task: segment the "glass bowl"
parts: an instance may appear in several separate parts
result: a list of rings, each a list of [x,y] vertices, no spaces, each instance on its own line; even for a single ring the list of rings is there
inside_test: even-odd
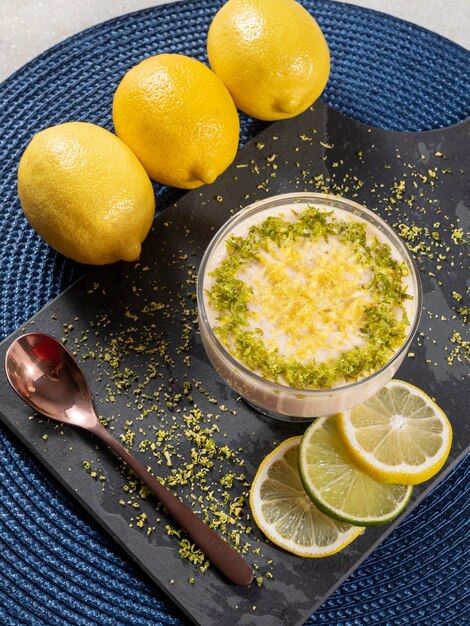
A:
[[[274,196],[252,204],[242,209],[224,224],[214,236],[204,255],[199,269],[197,291],[198,319],[201,338],[208,357],[214,368],[229,386],[254,408],[265,415],[285,421],[307,422],[318,416],[333,414],[344,411],[366,400],[380,390],[394,375],[404,359],[418,327],[422,306],[422,287],[416,266],[404,243],[388,224],[371,211],[352,201],[338,196],[316,193],[292,193]],[[235,231],[241,232],[252,223],[259,223],[259,213],[288,205],[301,209],[309,204],[321,208],[337,208],[363,219],[379,230],[387,241],[407,265],[415,303],[414,311],[406,339],[403,344],[382,368],[357,381],[328,389],[298,389],[266,379],[250,370],[229,353],[212,330],[208,317],[206,300],[204,296],[207,271],[213,260],[222,258],[225,248],[224,240]]]

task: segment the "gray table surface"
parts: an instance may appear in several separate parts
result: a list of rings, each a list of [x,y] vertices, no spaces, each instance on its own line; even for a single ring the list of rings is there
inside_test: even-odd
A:
[[[75,33],[100,22],[125,13],[165,3],[165,0],[76,0],[72,2],[61,0],[0,0],[0,81],[7,77],[26,62],[56,43]],[[392,14],[435,31],[469,49],[470,49],[470,0],[342,0],[347,3],[359,5]]]

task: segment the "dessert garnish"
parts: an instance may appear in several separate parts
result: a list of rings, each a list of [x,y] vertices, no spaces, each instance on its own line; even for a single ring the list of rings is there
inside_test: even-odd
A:
[[[408,291],[405,279],[409,272],[406,263],[395,255],[391,246],[380,239],[379,232],[357,218],[308,206],[300,210],[291,209],[291,214],[270,215],[241,235],[233,234],[226,239],[226,255],[208,275],[214,280],[207,290],[208,303],[215,313],[214,332],[231,354],[247,367],[265,378],[301,389],[312,388],[329,388],[367,376],[384,366],[405,341],[410,323],[405,302],[413,297]]]

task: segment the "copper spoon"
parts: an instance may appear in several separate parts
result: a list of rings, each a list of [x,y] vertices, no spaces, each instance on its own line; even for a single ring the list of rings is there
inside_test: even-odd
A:
[[[240,585],[249,585],[253,578],[253,572],[245,560],[224,540],[219,536],[155,478],[101,425],[94,409],[90,390],[80,367],[69,351],[56,339],[48,335],[40,333],[30,333],[15,339],[10,346],[5,356],[5,367],[7,379],[15,392],[32,408],[50,418],[63,423],[80,427],[91,432],[108,445],[134,472],[147,486],[177,523],[186,531],[189,536],[203,551],[211,562],[231,581]]]

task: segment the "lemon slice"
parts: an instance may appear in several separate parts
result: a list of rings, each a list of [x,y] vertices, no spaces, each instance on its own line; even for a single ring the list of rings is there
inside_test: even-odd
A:
[[[308,494],[316,506],[329,515],[337,519],[353,524],[365,526],[373,526],[388,522],[396,518],[405,507],[411,496],[413,488],[411,486],[387,484],[378,481],[362,471],[353,461],[343,446],[337,427],[337,415],[317,419],[306,431],[301,441],[298,460],[301,479]]]
[[[363,532],[364,528],[351,525],[331,519],[316,508],[308,497],[304,490],[299,476],[297,462],[299,444],[302,437],[293,437],[283,442],[263,460],[254,479],[250,494],[250,504],[254,520],[260,529],[273,543],[289,552],[302,557],[315,558],[329,556],[341,550]]]
[[[383,482],[415,485],[430,479],[442,468],[448,456],[452,441],[452,428],[445,414],[424,392],[410,384],[397,380],[392,380],[377,394],[365,402],[338,416],[338,431],[348,452],[357,464],[372,477]]]

